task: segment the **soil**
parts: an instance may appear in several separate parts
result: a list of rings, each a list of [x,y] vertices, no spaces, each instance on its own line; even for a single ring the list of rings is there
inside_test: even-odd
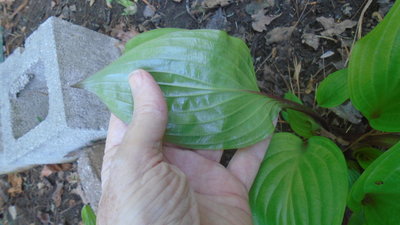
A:
[[[77,0],[0,0],[0,21],[4,31],[4,55],[9,55],[16,47],[23,47],[24,41],[41,23],[51,16],[57,16],[71,22],[125,41],[137,33],[161,27],[174,27],[192,29],[208,28],[225,30],[230,34],[244,40],[249,47],[254,60],[254,64],[260,89],[264,92],[282,97],[287,91],[291,91],[300,97],[307,106],[315,107],[314,97],[316,84],[329,74],[345,66],[356,34],[356,23],[367,0],[334,1],[330,0],[249,0],[233,1],[223,8],[219,5],[211,9],[204,7],[201,2],[214,2],[207,0],[139,0],[137,14],[130,16],[123,15],[123,7],[114,3],[112,8],[107,7],[105,0],[95,0],[91,7],[89,1]],[[0,224],[81,224],[79,209],[83,206],[76,178],[76,163],[56,169],[50,165],[51,175],[46,174],[48,167],[39,166],[16,175],[4,175],[0,176]],[[362,35],[366,34],[378,23],[379,17],[385,15],[393,1],[378,0],[371,5],[365,13],[362,24]],[[334,129],[356,135],[368,129],[365,121],[353,125],[325,110],[317,111],[331,123]],[[322,17],[333,19],[333,34],[326,33],[327,29],[319,22]],[[12,181],[17,176],[22,177],[21,191],[9,194],[9,189],[15,185]],[[355,25],[340,30],[340,24],[347,20]],[[278,124],[278,130],[288,130],[287,124],[280,120]],[[265,7],[264,15],[271,16],[267,18],[256,14],[260,7]],[[229,160],[232,153],[225,155],[223,159],[225,165]],[[254,20],[258,26],[251,26]],[[227,1],[216,1],[222,3]]]

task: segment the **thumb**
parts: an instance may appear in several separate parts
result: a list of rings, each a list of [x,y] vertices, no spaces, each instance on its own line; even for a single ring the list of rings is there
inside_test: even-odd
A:
[[[150,74],[143,70],[136,70],[130,75],[129,82],[132,92],[134,104],[134,110],[132,120],[128,127],[127,131],[121,144],[120,153],[129,160],[139,160],[138,164],[151,161],[149,157],[153,157],[159,153],[161,149],[162,141],[166,127],[167,119],[167,107],[161,89]]]

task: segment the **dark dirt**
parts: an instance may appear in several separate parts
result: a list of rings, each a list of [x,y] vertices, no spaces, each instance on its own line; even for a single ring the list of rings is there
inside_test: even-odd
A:
[[[23,46],[24,40],[44,21],[51,16],[56,16],[91,29],[126,41],[134,34],[161,27],[175,27],[192,29],[207,28],[226,30],[230,34],[243,39],[248,45],[252,54],[259,84],[262,91],[281,97],[289,90],[297,94],[307,106],[315,107],[314,95],[316,84],[330,73],[344,67],[356,32],[356,25],[332,36],[320,34],[326,30],[318,20],[319,17],[333,18],[336,24],[346,20],[358,21],[366,0],[335,1],[331,0],[252,0],[235,1],[227,6],[209,9],[193,4],[204,0],[184,0],[179,3],[169,0],[158,0],[138,1],[138,12],[132,16],[122,16],[123,8],[115,4],[112,9],[107,7],[104,0],[96,0],[93,6],[89,6],[89,1],[77,0],[0,0],[0,22],[4,28],[5,54],[9,55],[16,47]],[[75,163],[71,169],[54,173],[47,177],[41,177],[42,165],[18,174],[23,178],[22,192],[11,197],[7,192],[11,185],[6,176],[0,176],[0,224],[79,224],[82,203],[76,181],[72,179],[76,174]],[[364,132],[367,128],[365,121],[357,125],[353,125],[325,110],[317,111],[332,124],[332,129],[349,136]],[[380,0],[371,4],[364,17],[362,33],[365,34],[377,24],[379,15],[383,17],[392,1]],[[252,28],[252,15],[264,5],[266,15],[280,15],[266,26],[264,31],[258,32]],[[293,34],[286,37],[281,36],[273,41],[271,32],[274,28],[293,27]],[[304,34],[317,35],[317,46],[311,47],[304,42]],[[287,124],[280,120],[278,124],[278,130],[288,130]],[[146,7],[156,10],[154,15],[146,13],[146,18],[143,13]],[[226,164],[231,154],[227,154],[222,161]],[[62,187],[62,193],[57,193],[57,186]],[[55,195],[59,195],[61,200],[55,201]],[[12,215],[13,206],[16,210],[16,215]],[[324,58],[325,53],[333,55]]]

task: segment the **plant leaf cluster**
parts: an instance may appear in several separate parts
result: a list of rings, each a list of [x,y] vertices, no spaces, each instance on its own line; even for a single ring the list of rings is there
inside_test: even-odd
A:
[[[137,36],[127,43],[125,52],[118,60],[78,85],[98,95],[116,116],[128,123],[131,119],[133,105],[130,88],[127,81],[131,70],[142,69],[149,71],[161,87],[168,105],[169,115],[165,140],[186,147],[197,149],[228,149],[245,147],[260,141],[273,133],[275,120],[282,109],[282,115],[296,134],[280,133],[274,135],[250,192],[250,203],[255,224],[260,225],[302,225],[341,225],[346,206],[353,212],[348,225],[398,225],[400,220],[400,164],[398,160],[400,156],[400,135],[396,133],[381,133],[360,138],[350,145],[351,154],[343,154],[340,148],[331,140],[317,135],[323,126],[309,110],[304,110],[301,100],[291,93],[285,95],[286,100],[260,93],[257,84],[251,56],[249,50],[243,41],[216,30],[188,30],[167,28],[154,30]],[[319,85],[316,95],[318,106],[329,108],[338,106],[348,100],[361,112],[377,132],[400,132],[400,15],[400,1],[397,0],[383,21],[355,45],[352,51],[349,66],[330,75]]]

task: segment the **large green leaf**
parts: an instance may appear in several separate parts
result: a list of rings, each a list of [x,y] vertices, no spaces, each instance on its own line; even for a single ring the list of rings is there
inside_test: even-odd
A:
[[[342,69],[331,74],[322,81],[319,85],[317,90],[316,95],[317,102],[319,106],[328,108],[335,107],[341,104],[346,101],[349,97],[348,87],[347,80],[348,76],[347,75],[347,69]]]
[[[280,110],[280,103],[261,94],[257,86],[251,55],[248,48],[242,40],[229,36],[224,31],[210,30],[181,30],[169,29],[165,31],[153,31],[154,36],[145,33],[136,37],[130,42],[126,52],[118,60],[84,81],[79,85],[86,89],[97,94],[115,115],[127,123],[131,120],[132,110],[132,99],[128,82],[128,75],[133,71],[140,68],[149,71],[161,87],[168,105],[169,115],[166,136],[166,141],[196,149],[227,149],[244,147],[260,141],[272,133],[274,128],[273,121],[277,116]]]
[[[397,0],[384,20],[366,36],[356,43],[351,56],[348,71],[350,99],[355,107],[368,119],[371,126],[375,129],[388,132],[395,132],[400,131],[400,35],[400,1]]]
[[[342,221],[346,204],[346,200],[348,189],[348,180],[347,167],[343,155],[340,150],[333,142],[326,138],[316,136],[312,137],[305,143],[298,137],[290,133],[278,133],[273,136],[266,155],[263,161],[250,192],[250,203],[253,215],[255,225],[340,225]]]
[[[183,29],[175,28],[165,28],[161,29],[157,29],[147,32],[145,32],[141,34],[136,37],[131,39],[126,43],[125,48],[125,52],[127,52],[133,48],[141,44],[149,41],[153,39],[159,38],[164,35],[170,33],[179,31],[183,31]]]
[[[301,112],[294,110],[290,109],[286,109],[286,111],[283,111],[282,114],[283,118],[288,122],[292,130],[297,134],[303,137],[308,138],[309,138],[315,135],[315,131],[319,129],[320,127],[318,123],[313,119],[307,115]],[[287,92],[284,97],[285,99],[293,101],[300,104],[303,104],[301,100],[291,92]]]
[[[352,211],[357,213],[362,212],[367,225],[398,225],[400,220],[400,171],[400,165],[399,161],[400,157],[400,142],[384,153],[369,166],[360,177],[353,186],[351,190],[348,205]]]

